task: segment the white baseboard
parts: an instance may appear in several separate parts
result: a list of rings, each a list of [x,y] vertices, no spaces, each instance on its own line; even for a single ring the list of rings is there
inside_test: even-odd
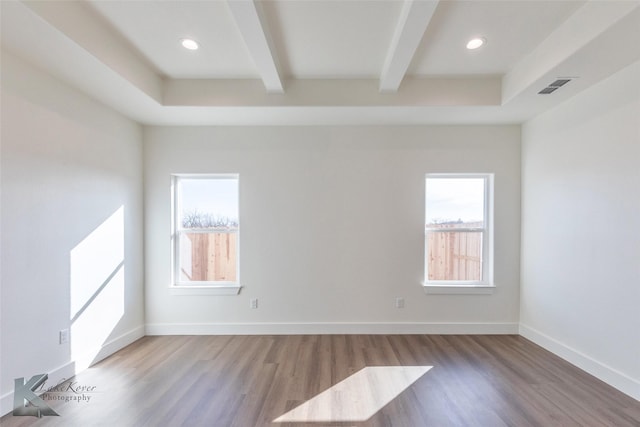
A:
[[[103,344],[100,348],[90,352],[85,356],[79,356],[74,361],[76,365],[76,373],[78,373],[85,369],[102,360],[121,349],[141,338],[145,335],[145,326],[139,326]]]
[[[599,379],[635,399],[640,401],[640,382],[564,344],[549,336],[526,325],[520,324],[519,331],[520,335],[551,352],[574,365]]]
[[[94,363],[98,362],[145,336],[145,328],[143,324],[117,337],[102,345],[102,346],[95,359]]]
[[[322,334],[518,334],[518,323],[512,323],[272,323],[202,324],[146,324],[146,335],[299,335]]]
[[[70,378],[81,372],[89,366],[96,363],[144,336],[144,327],[140,326],[107,342],[94,352],[91,357],[81,358],[67,362],[67,363],[48,372],[47,384],[53,385]],[[4,416],[13,410],[13,391],[0,395],[0,416]],[[40,372],[30,374],[39,374]]]

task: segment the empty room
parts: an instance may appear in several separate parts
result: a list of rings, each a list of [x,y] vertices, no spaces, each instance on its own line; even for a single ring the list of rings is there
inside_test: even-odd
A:
[[[640,426],[640,0],[81,0],[57,1],[1,0],[0,211],[0,426],[230,427],[321,426],[457,427]]]

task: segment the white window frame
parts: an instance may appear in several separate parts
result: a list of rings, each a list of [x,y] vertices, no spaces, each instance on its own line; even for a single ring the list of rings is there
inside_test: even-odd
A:
[[[171,177],[171,201],[172,205],[171,214],[171,248],[172,264],[170,293],[173,295],[237,295],[241,290],[240,279],[240,227],[232,233],[237,233],[236,260],[236,281],[207,281],[185,282],[180,280],[180,237],[182,233],[187,232],[182,226],[180,222],[181,202],[180,181],[183,179],[205,179],[209,180],[222,179],[235,179],[238,187],[238,195],[239,193],[239,174],[173,174]],[[189,229],[188,233],[211,233],[211,229]],[[225,232],[217,230],[216,232]]]
[[[434,173],[425,175],[424,186],[425,203],[424,252],[424,280],[423,284],[424,290],[427,294],[492,294],[495,288],[493,277],[494,251],[494,225],[493,221],[494,213],[494,175],[490,173]],[[439,179],[437,178],[458,179],[484,179],[484,223],[482,228],[467,228],[445,229],[441,231],[428,230],[426,226],[426,205],[427,179]],[[482,243],[481,252],[482,256],[481,271],[482,278],[478,281],[428,280],[428,239],[429,233],[438,232],[450,232],[452,231],[469,232],[482,231]]]

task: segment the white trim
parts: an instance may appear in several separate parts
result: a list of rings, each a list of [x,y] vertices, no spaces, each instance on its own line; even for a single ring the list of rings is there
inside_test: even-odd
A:
[[[493,294],[496,287],[488,285],[473,285],[455,284],[455,282],[449,285],[439,285],[428,283],[423,284],[423,289],[426,294],[449,295],[457,294],[472,295],[482,295]]]
[[[232,285],[223,285],[201,286],[194,286],[190,285],[186,286],[173,286],[169,287],[169,293],[176,296],[195,295],[238,295],[242,287],[236,283]]]
[[[143,326],[139,326],[113,339],[101,346],[97,352],[93,352],[90,359],[79,358],[68,362],[48,372],[48,377],[47,384],[56,384],[63,380],[69,379],[83,371],[90,364],[94,364],[136,341],[144,336],[145,331]],[[4,416],[13,410],[13,390],[0,396],[0,416]],[[25,378],[42,372],[32,372],[23,374]]]
[[[518,335],[518,323],[417,323],[404,322],[384,323],[352,322],[346,323],[319,322],[315,323],[182,323],[146,324],[146,334],[151,336],[156,335],[303,335],[326,334],[458,334]]]
[[[76,374],[95,364],[134,342],[145,336],[145,330],[144,326],[139,326],[105,343],[96,351],[87,352],[85,356],[80,356],[75,358],[74,362],[76,366]]]
[[[440,233],[463,232],[485,232],[485,228],[479,227],[458,228],[458,227],[445,228],[441,228],[429,227],[429,224],[427,224],[425,229],[429,232],[434,233]]]
[[[145,336],[145,328],[143,324],[113,339],[102,345],[100,351],[96,357],[95,363],[111,355]]]
[[[519,331],[520,335],[540,346],[599,379],[635,399],[640,401],[640,382],[617,370],[604,364],[581,352],[560,342],[557,340],[539,331],[523,324],[520,324]]]
[[[239,179],[239,173],[233,173],[172,173],[171,176],[174,177],[189,179],[206,179],[204,180],[213,179]]]
[[[176,231],[179,233],[200,234],[231,234],[238,233],[239,229],[235,228],[202,228],[186,229],[182,228]]]

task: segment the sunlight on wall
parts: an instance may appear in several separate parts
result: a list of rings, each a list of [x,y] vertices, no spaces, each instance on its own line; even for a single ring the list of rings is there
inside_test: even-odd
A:
[[[124,206],[122,206],[72,250],[70,254],[71,270],[70,281],[71,357],[76,363],[77,370],[82,370],[91,364],[124,313],[124,285],[125,281],[124,266]]]
[[[366,421],[410,386],[432,368],[432,366],[383,366],[379,367],[366,367],[285,414],[277,418],[272,422],[357,422]]]

